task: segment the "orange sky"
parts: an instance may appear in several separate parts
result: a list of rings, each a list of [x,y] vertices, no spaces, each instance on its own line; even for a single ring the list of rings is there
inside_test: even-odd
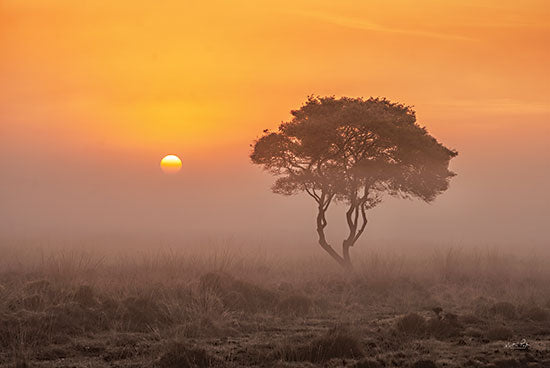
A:
[[[460,152],[454,167],[458,172],[454,194],[448,194],[455,205],[467,197],[486,198],[488,194],[503,192],[491,205],[499,204],[515,191],[530,191],[534,205],[524,211],[540,215],[549,198],[542,186],[549,183],[550,91],[550,6],[546,0],[509,1],[449,0],[338,1],[316,0],[243,1],[145,1],[1,0],[0,5],[0,126],[2,176],[7,178],[0,190],[11,201],[3,210],[14,213],[30,194],[29,180],[69,180],[77,190],[88,180],[87,173],[94,172],[94,180],[106,180],[127,170],[158,170],[158,161],[167,153],[181,154],[195,175],[211,176],[217,167],[258,178],[247,159],[248,145],[264,128],[273,128],[310,95],[382,96],[415,106],[422,124],[444,143]],[[266,191],[269,178],[262,177],[238,185],[256,187],[254,180],[262,180],[258,191]],[[55,199],[59,185],[53,184],[39,195]],[[12,225],[24,222],[27,214],[12,217]],[[36,212],[35,220],[40,221],[44,213]],[[519,183],[518,175],[530,178]],[[133,204],[130,197],[124,206]]]

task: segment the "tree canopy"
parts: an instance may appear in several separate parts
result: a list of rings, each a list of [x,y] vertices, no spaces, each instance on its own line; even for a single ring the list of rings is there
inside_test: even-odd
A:
[[[311,96],[300,109],[291,111],[292,119],[281,124],[276,132],[265,130],[263,135],[254,143],[251,158],[253,163],[260,165],[278,178],[272,188],[275,193],[290,195],[303,191],[309,194],[317,202],[319,210],[317,225],[321,245],[340,263],[349,264],[349,249],[357,240],[366,226],[366,211],[380,203],[384,194],[406,198],[418,198],[429,203],[447,189],[451,178],[455,175],[449,168],[449,162],[458,153],[441,144],[416,122],[416,113],[411,107],[379,98],[317,97]],[[343,245],[343,257],[339,256],[326,241],[323,230],[326,225],[324,214],[333,200],[346,203],[349,207],[346,215],[350,233]]]

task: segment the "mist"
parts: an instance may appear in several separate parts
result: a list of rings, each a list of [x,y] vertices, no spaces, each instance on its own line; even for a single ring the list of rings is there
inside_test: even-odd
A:
[[[0,225],[3,242],[36,241],[43,246],[59,243],[69,246],[80,244],[128,247],[133,241],[144,246],[147,240],[152,248],[160,246],[185,247],[196,241],[231,239],[235,242],[274,250],[304,248],[317,253],[315,233],[315,204],[307,195],[283,196],[273,194],[270,189],[274,178],[252,165],[248,156],[250,149],[245,141],[228,148],[228,155],[222,151],[205,157],[198,152],[175,152],[183,158],[183,169],[175,175],[163,174],[159,166],[160,157],[173,151],[133,155],[114,151],[92,143],[84,147],[54,147],[55,132],[41,141],[26,142],[8,134],[4,135],[0,162],[3,175],[1,186],[3,220]],[[451,169],[458,174],[452,181],[450,189],[431,204],[415,201],[386,198],[383,203],[368,213],[369,222],[364,236],[354,250],[391,245],[408,248],[421,245],[475,247],[540,247],[548,244],[549,234],[544,229],[549,220],[550,154],[543,139],[524,140],[492,130],[486,131],[465,126],[454,139],[452,135],[440,137],[461,153],[451,164]],[[343,236],[345,229],[344,206],[338,205],[330,208],[328,234],[335,241]],[[249,143],[253,142],[255,136],[249,135]]]

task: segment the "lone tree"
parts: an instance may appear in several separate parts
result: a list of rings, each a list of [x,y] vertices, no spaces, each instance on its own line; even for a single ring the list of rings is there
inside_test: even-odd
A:
[[[285,195],[292,195],[304,191],[316,201],[318,210],[316,221],[319,245],[343,267],[351,267],[350,250],[363,233],[367,224],[366,211],[380,203],[384,194],[406,198],[418,198],[429,203],[447,189],[451,178],[455,175],[448,167],[450,159],[457,155],[457,151],[446,148],[427,132],[426,128],[419,126],[416,122],[415,112],[411,107],[379,98],[315,97],[311,96],[300,109],[291,111],[292,121],[281,123],[276,133],[265,129],[263,136],[253,143],[253,151],[250,156],[253,162],[278,177],[272,188],[273,192]],[[332,201],[344,202],[347,206],[346,217],[349,233],[342,243],[342,256],[326,241],[325,230],[327,223],[325,215]]]

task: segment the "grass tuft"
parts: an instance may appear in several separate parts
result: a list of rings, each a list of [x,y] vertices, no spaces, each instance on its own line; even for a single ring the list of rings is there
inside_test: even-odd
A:
[[[209,292],[218,296],[222,301],[225,307],[230,310],[248,312],[253,313],[261,311],[267,311],[273,308],[276,304],[278,300],[276,293],[245,281],[239,280],[229,275],[222,273],[207,273],[200,278],[200,287],[203,292]]]
[[[413,335],[418,336],[423,335],[426,331],[426,321],[423,317],[416,313],[410,313],[397,320],[396,327],[397,331],[407,335]]]
[[[508,302],[499,302],[491,306],[489,310],[491,313],[505,318],[506,319],[514,319],[518,316],[517,315],[516,307],[512,304]]]
[[[437,368],[437,366],[435,362],[431,360],[419,360],[412,364],[411,368]]]
[[[74,294],[74,300],[79,304],[84,307],[90,307],[96,304],[96,302],[94,292],[91,286],[87,285],[81,285],[76,291]]]
[[[173,343],[168,349],[160,358],[157,363],[158,368],[207,368],[213,366],[217,360],[204,350],[204,349],[189,347],[182,343]]]
[[[281,358],[288,361],[309,361],[313,363],[318,363],[327,361],[336,358],[351,358],[355,359],[363,357],[364,355],[360,340],[357,335],[342,327],[337,327],[332,329],[322,336],[313,339],[308,343],[301,345],[286,345],[281,349],[280,354]]]
[[[353,368],[383,368],[385,365],[376,360],[368,358],[367,358],[357,362],[354,366],[353,364]]]
[[[310,311],[312,309],[313,303],[309,297],[303,295],[293,294],[295,295],[290,295],[280,300],[277,306],[277,311],[282,314],[292,315],[299,316],[307,315]]]
[[[549,315],[548,311],[544,309],[537,306],[532,306],[527,308],[521,312],[522,317],[529,320],[540,322],[546,321],[549,319]]]
[[[488,340],[492,341],[496,341],[503,340],[503,341],[511,339],[513,336],[513,332],[510,328],[503,326],[495,326],[488,329],[485,335]]]

